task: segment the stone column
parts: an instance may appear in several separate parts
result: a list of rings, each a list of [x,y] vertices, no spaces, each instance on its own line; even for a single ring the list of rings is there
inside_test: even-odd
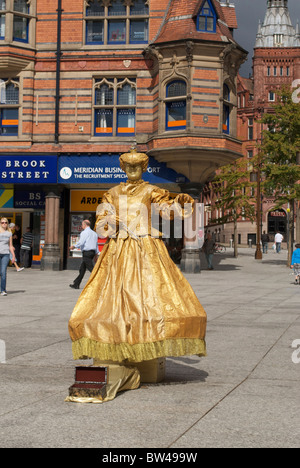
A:
[[[181,191],[188,194],[194,198],[195,202],[195,208],[192,216],[184,221],[184,247],[182,251],[182,255],[180,267],[183,272],[190,273],[201,273],[200,251],[198,239],[198,230],[202,227],[203,230],[205,226],[201,226],[201,221],[202,217],[200,213],[201,206],[200,203],[200,195],[204,185],[197,183],[181,184]]]
[[[58,232],[59,232],[59,217],[60,197],[54,193],[50,193],[44,198],[46,199],[45,218],[45,242],[41,264],[41,270],[46,270],[59,271],[61,268],[61,263]]]

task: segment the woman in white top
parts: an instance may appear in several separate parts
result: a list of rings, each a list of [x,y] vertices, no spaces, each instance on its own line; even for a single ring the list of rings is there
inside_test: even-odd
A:
[[[12,262],[15,262],[15,255],[13,246],[12,241],[12,233],[9,227],[8,221],[6,218],[2,217],[0,221],[0,261],[1,289],[0,296],[7,296],[6,287],[6,283],[7,269],[10,259],[10,253],[12,257]]]

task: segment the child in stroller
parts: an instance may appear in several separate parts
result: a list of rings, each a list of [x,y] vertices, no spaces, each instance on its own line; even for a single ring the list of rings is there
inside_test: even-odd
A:
[[[295,284],[299,284],[300,286],[300,244],[296,244],[295,246],[296,250],[293,253],[291,265],[292,266],[290,267],[294,269],[295,280]]]

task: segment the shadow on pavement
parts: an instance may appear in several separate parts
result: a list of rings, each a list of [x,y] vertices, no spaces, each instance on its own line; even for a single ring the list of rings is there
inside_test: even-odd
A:
[[[172,358],[167,359],[166,364],[166,369],[165,378],[162,382],[153,384],[145,384],[148,385],[173,385],[194,382],[205,382],[209,374],[207,372],[195,367],[199,365],[199,360],[192,359],[188,357],[181,357],[177,358]]]
[[[8,295],[23,293],[27,292],[25,291],[27,290],[9,290],[8,293]]]

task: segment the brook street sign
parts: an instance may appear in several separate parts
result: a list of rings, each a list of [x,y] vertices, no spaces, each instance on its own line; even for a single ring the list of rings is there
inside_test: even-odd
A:
[[[57,183],[57,155],[0,155],[0,183],[19,183],[23,184],[30,183]]]

